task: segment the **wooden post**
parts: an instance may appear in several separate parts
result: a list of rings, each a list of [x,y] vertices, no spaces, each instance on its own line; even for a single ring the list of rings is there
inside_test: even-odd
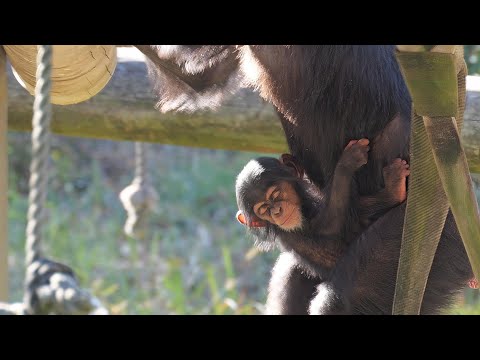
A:
[[[8,148],[7,143],[7,103],[8,99],[7,94],[6,56],[2,46],[0,46],[0,301],[8,301],[8,258],[7,229],[8,207],[7,197],[8,183],[8,157],[7,152]]]

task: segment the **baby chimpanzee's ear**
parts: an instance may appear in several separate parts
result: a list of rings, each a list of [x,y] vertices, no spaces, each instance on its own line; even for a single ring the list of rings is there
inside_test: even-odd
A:
[[[245,226],[252,227],[264,227],[266,226],[266,222],[262,220],[255,220],[248,224],[247,223],[246,219],[242,211],[240,210],[239,210],[236,215],[237,220],[243,225]]]
[[[297,177],[302,178],[304,177],[304,170],[302,166],[301,166],[293,155],[289,154],[282,154],[279,160],[283,164],[295,170],[295,173]]]

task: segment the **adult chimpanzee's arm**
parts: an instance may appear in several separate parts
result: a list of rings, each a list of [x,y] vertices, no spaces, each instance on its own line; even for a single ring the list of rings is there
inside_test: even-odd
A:
[[[299,265],[293,254],[283,251],[280,255],[272,271],[272,276],[270,280],[266,305],[266,314],[271,315],[307,315],[310,302],[314,294],[316,285],[321,281],[318,279],[310,278],[305,275],[299,267]]]
[[[155,92],[158,98],[157,108],[163,112],[175,110],[190,112],[207,108],[214,108],[220,105],[224,99],[236,91],[241,85],[241,77],[238,70],[239,66],[239,61],[237,57],[235,46],[227,45],[135,45],[148,59],[147,64],[150,78],[153,82]]]

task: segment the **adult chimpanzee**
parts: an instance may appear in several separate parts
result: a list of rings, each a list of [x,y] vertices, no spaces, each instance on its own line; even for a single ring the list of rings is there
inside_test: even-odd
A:
[[[151,61],[149,67],[159,99],[158,107],[163,111],[178,109],[187,111],[219,105],[225,95],[232,92],[245,80],[260,91],[261,96],[272,103],[279,113],[290,150],[304,168],[307,175],[318,187],[323,188],[331,183],[335,167],[344,148],[350,139],[370,138],[369,163],[354,175],[351,197],[353,201],[346,222],[347,233],[354,231],[354,226],[358,221],[358,200],[360,196],[366,198],[375,195],[383,186],[382,168],[396,158],[408,159],[410,127],[411,100],[396,61],[395,46],[328,45],[284,45],[216,46],[137,46]],[[439,304],[445,305],[452,295],[461,290],[472,273],[468,259],[453,219],[448,215],[427,285],[431,286],[433,278],[438,287],[429,292]],[[316,290],[316,282],[303,273],[294,257],[287,252],[281,255],[273,270],[267,304],[270,313],[293,313],[306,314],[311,299]],[[381,245],[391,241],[399,246],[402,233],[405,205],[401,205],[391,210],[372,225],[350,248],[341,260],[362,267],[366,259],[356,257],[355,246],[377,243],[377,253],[381,258]],[[379,259],[376,263],[384,272],[396,274],[397,262],[382,263]],[[365,314],[377,303],[374,296],[371,307],[365,307]],[[319,296],[327,287],[321,285]],[[373,238],[365,243],[361,238]],[[269,304],[281,304],[273,309]],[[335,269],[343,269],[340,263]],[[362,282],[360,278],[352,281]]]

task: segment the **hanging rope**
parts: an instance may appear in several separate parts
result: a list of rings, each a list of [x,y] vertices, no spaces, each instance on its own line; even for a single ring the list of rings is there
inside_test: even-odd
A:
[[[146,173],[146,144],[139,142],[135,142],[135,176],[131,184],[121,191],[119,197],[127,213],[127,219],[124,227],[124,231],[126,235],[139,239],[145,238],[147,229],[147,225],[148,212],[158,203],[158,194],[151,185]]]
[[[135,178],[140,186],[143,186],[148,181],[147,176],[146,169],[145,171],[146,159],[146,153],[145,144],[141,142],[135,142]]]
[[[26,260],[27,266],[37,259],[41,256],[40,246],[42,238],[42,223],[45,219],[45,202],[47,190],[48,175],[47,164],[49,157],[50,138],[49,133],[51,114],[51,105],[49,100],[49,96],[51,88],[51,70],[52,46],[39,46],[37,58],[37,70],[36,74],[37,82],[35,89],[35,96],[33,108],[34,113],[32,123],[32,157],[30,169],[29,192],[29,205],[27,218],[26,241]]]
[[[48,178],[48,170],[47,165],[49,158],[51,106],[50,102],[52,46],[48,45],[38,45],[37,66],[32,137],[32,160],[30,170],[30,187],[28,216],[26,232],[26,272],[24,305],[26,314],[104,314],[108,312],[98,300],[79,287],[72,269],[67,266],[43,257],[41,246],[43,234],[43,223],[45,219],[45,207]]]

